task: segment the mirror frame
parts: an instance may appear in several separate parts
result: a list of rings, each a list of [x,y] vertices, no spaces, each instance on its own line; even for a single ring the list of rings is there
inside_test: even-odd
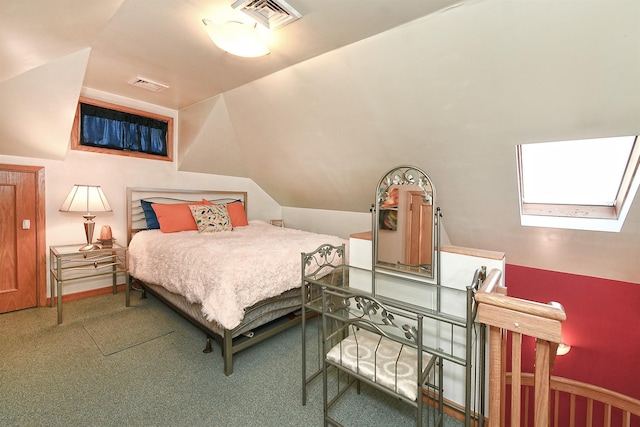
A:
[[[440,283],[440,226],[441,210],[436,204],[436,188],[430,177],[420,168],[409,165],[401,165],[395,167],[384,174],[376,186],[375,201],[371,208],[372,214],[372,266],[374,271],[383,271],[409,275],[419,278],[423,281],[433,283]],[[412,268],[412,266],[395,267],[392,263],[380,261],[378,257],[379,251],[379,231],[381,215],[381,205],[388,195],[388,189],[393,185],[397,186],[408,185],[417,185],[423,192],[423,198],[430,201],[433,208],[433,212],[431,236],[431,257],[432,263],[430,272],[426,272],[420,267]]]

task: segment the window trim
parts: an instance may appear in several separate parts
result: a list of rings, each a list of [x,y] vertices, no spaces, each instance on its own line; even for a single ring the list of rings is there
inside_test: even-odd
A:
[[[530,226],[619,232],[622,228],[627,213],[640,184],[640,141],[636,135],[631,151],[621,182],[615,202],[613,206],[603,206],[568,204],[553,204],[527,203],[523,202],[522,156],[521,145],[516,146],[517,171],[521,225]]]
[[[173,117],[158,114],[129,107],[114,104],[85,97],[79,97],[73,124],[71,135],[71,150],[85,151],[106,154],[158,160],[173,162]],[[99,107],[136,115],[157,120],[162,121],[167,123],[167,155],[153,154],[141,152],[120,150],[116,149],[82,145],[80,142],[80,108],[81,104],[87,104]]]

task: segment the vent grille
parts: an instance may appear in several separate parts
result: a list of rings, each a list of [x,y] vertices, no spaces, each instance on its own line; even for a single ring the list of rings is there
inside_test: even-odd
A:
[[[270,30],[274,30],[290,23],[303,16],[283,0],[237,0],[232,4],[232,8],[239,9]]]
[[[134,86],[140,87],[154,92],[160,92],[165,90],[169,88],[169,85],[161,83],[139,76],[127,82]]]

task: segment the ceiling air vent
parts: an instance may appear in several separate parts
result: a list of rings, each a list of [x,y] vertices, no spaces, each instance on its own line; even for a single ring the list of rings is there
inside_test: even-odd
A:
[[[232,5],[233,8],[239,9],[270,30],[274,30],[290,23],[303,16],[283,0],[237,0]]]
[[[166,90],[170,86],[165,84],[161,83],[142,77],[138,76],[128,82],[129,84],[155,92],[160,92]]]

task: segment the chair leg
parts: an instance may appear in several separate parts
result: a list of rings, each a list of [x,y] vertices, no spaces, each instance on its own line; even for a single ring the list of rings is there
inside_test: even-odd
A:
[[[423,400],[423,391],[421,386],[420,388],[420,392],[417,398],[416,421],[416,426],[418,427],[422,427],[422,420]]]
[[[323,380],[323,423],[324,427],[328,427],[328,387],[327,383],[328,379],[327,366],[323,359],[323,366],[322,370]]]

